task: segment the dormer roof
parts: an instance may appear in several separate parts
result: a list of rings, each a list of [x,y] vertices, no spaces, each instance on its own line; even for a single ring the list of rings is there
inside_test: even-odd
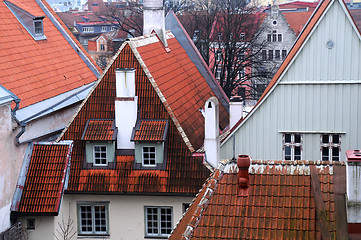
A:
[[[81,140],[88,141],[114,141],[116,138],[117,130],[115,127],[114,120],[104,119],[89,119],[85,127]]]

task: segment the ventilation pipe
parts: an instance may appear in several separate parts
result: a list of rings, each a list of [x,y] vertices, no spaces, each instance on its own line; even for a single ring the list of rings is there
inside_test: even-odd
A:
[[[212,167],[216,168],[220,160],[220,152],[219,129],[219,103],[216,97],[211,97],[206,101],[205,106],[205,134],[204,145],[206,160]]]
[[[115,124],[118,129],[117,142],[117,149],[122,150],[134,150],[134,142],[130,141],[133,129],[136,123],[137,117],[138,108],[137,104],[138,102],[138,98],[135,94],[135,69],[129,69],[119,68],[115,70],[116,78],[116,87],[115,110]]]
[[[249,173],[250,161],[250,157],[247,155],[239,155],[237,161],[237,165],[239,169],[238,176],[238,183],[240,188],[245,189],[249,187]]]

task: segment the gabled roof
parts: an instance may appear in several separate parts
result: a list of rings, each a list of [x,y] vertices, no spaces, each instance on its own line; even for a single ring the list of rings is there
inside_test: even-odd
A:
[[[322,0],[319,4],[298,37],[292,48],[271,81],[258,101],[254,107],[251,111],[247,116],[236,123],[234,127],[230,130],[230,134],[225,138],[223,142],[227,141],[253,114],[272,92],[278,84],[284,74],[294,61],[297,55],[310,37],[313,31],[318,25],[320,21],[329,8],[333,3],[338,2],[341,6],[347,17],[351,22],[352,27],[355,31],[359,39],[360,38],[360,34],[359,30],[353,20],[343,0]]]
[[[39,1],[31,0],[27,1],[19,0],[10,0],[11,3],[35,16],[46,16],[43,20],[44,32],[46,39],[37,41],[28,33],[24,27],[5,4],[3,1],[0,5],[0,35],[5,37],[0,37],[0,72],[1,70],[0,84],[15,94],[21,99],[20,108],[28,106],[56,96],[90,83],[96,80],[100,70],[86,52],[72,35],[45,1]]]
[[[195,194],[209,173],[203,162],[203,156],[192,156],[193,152],[202,146],[204,135],[204,118],[199,110],[204,107],[205,101],[210,97],[216,95],[202,76],[185,51],[171,32],[166,32],[168,48],[163,45],[155,34],[140,37],[127,40],[118,51],[98,82],[86,99],[72,121],[59,138],[74,140],[74,147],[68,192],[129,193],[177,194],[182,195]],[[115,101],[116,95],[115,72],[116,68],[135,68],[135,94],[138,98],[139,120],[167,120],[169,125],[167,150],[165,154],[164,170],[147,170],[135,168],[134,155],[123,155],[116,153],[116,169],[83,169],[85,142],[81,140],[81,136],[87,122],[90,118],[107,119],[115,119]],[[224,128],[228,123],[228,113],[224,106],[220,106],[220,125]],[[143,139],[153,136],[142,136]]]
[[[282,13],[285,17],[289,25],[294,32],[296,36],[298,36],[306,24],[311,15],[312,15],[313,11],[307,11],[303,12],[282,12]]]
[[[346,188],[345,176],[346,172],[345,163],[339,162],[279,161],[252,161],[249,170],[249,185],[248,189],[239,188],[238,181],[238,168],[236,164],[228,160],[221,163],[207,180],[188,210],[171,234],[170,239],[322,239],[337,239],[347,232],[347,228],[345,199],[343,195],[343,202],[338,201],[336,194],[345,194]],[[340,183],[339,179],[344,179]],[[344,210],[342,218],[342,209]]]
[[[25,157],[15,193],[11,210],[14,214],[46,214],[57,215],[58,213],[63,193],[67,185],[70,162],[70,157],[72,149],[72,141],[64,141],[59,143],[33,143],[25,156]]]
[[[114,120],[94,119],[89,119],[85,127],[81,140],[90,141],[114,141],[116,138],[117,130],[115,129]]]

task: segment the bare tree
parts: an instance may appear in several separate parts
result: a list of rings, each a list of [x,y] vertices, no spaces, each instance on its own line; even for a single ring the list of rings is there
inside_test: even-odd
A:
[[[62,223],[58,222],[58,228],[56,229],[56,233],[53,233],[53,234],[57,240],[69,240],[73,238],[77,232],[74,226],[75,224],[73,218],[72,220],[69,213],[68,219],[64,220],[63,217],[61,222]]]
[[[270,66],[269,61],[262,56],[262,50],[264,50],[267,44],[266,40],[259,40],[261,32],[267,30],[262,28],[263,15],[258,12],[254,7],[249,7],[245,0],[238,1],[234,0],[217,0],[211,1],[201,0],[196,6],[194,11],[184,13],[179,17],[190,35],[205,61],[209,66],[225,92],[230,97],[236,94],[240,90],[246,90],[242,94],[244,98],[251,99],[257,99],[265,88],[260,89],[256,87],[259,83],[267,84],[269,80],[268,72]]]

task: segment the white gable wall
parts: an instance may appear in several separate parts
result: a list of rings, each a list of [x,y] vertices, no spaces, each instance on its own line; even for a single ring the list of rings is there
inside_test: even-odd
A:
[[[278,85],[258,108],[241,126],[235,133],[235,154],[248,154],[254,159],[278,160],[283,159],[282,138],[284,132],[294,132],[303,134],[303,144],[302,159],[317,160],[321,159],[320,144],[320,133],[341,133],[341,159],[345,161],[345,149],[359,149],[361,145],[361,97],[357,96],[361,92],[360,59],[361,53],[360,40],[338,1],[335,1],[305,44],[281,79]],[[221,145],[221,158],[233,158],[233,136]],[[326,48],[326,42],[333,39],[334,45],[332,49]]]

